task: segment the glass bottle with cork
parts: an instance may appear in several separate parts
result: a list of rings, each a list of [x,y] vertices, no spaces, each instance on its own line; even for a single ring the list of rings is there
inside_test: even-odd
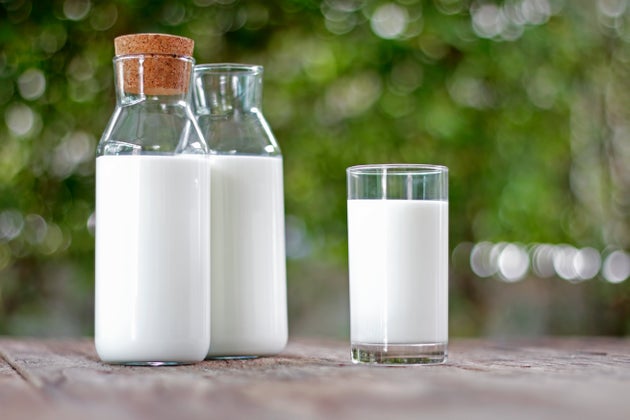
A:
[[[159,34],[133,34],[116,38],[114,63],[117,101],[116,108],[97,147],[96,170],[95,342],[99,358],[111,363],[159,365],[202,361],[208,352],[210,336],[210,261],[210,167],[207,157],[208,149],[191,109],[190,84],[194,61],[192,57],[194,42],[188,38]]]

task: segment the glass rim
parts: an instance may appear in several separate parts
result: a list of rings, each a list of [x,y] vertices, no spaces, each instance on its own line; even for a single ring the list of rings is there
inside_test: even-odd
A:
[[[237,63],[202,63],[194,66],[194,73],[207,73],[221,75],[258,75],[263,73],[263,66],[261,65]]]
[[[417,164],[395,163],[391,163],[389,164],[371,164],[355,165],[347,168],[346,171],[348,175],[378,175],[385,174],[389,175],[404,174],[411,174],[448,173],[448,167],[442,165],[430,164]]]

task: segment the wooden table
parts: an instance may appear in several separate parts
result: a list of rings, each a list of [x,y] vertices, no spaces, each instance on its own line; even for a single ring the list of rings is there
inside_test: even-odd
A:
[[[413,367],[373,367],[352,365],[347,343],[310,339],[293,340],[280,356],[240,361],[208,361],[193,365],[173,367],[132,367],[107,365],[99,362],[91,339],[70,339],[50,340],[0,337],[0,419],[128,419],[137,418],[168,419],[205,418],[306,419],[353,418],[388,420],[405,418],[458,419],[630,419],[630,339],[596,338],[551,338],[528,340],[451,340],[449,361],[446,365]]]

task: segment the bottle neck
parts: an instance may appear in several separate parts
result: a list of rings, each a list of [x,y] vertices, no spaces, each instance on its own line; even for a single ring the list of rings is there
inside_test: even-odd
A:
[[[262,66],[231,64],[210,64],[196,66],[194,70],[194,105],[198,114],[214,116],[225,116],[236,113],[256,112],[261,110],[262,94]]]
[[[155,102],[164,102],[175,105],[179,103],[185,104],[189,96],[189,88],[194,62],[193,58],[181,56],[160,54],[139,54],[133,55],[116,56],[114,60],[117,101],[119,105],[127,105],[147,100]]]

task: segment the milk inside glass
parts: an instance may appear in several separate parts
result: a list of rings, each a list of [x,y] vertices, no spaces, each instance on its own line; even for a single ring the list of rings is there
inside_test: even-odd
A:
[[[96,262],[95,341],[97,352],[103,361],[114,363],[143,362],[192,362],[204,359],[209,346],[210,317],[209,308],[209,248],[210,164],[205,156],[171,156],[130,155],[126,156],[99,156],[96,161],[97,196],[96,201]]]
[[[348,224],[350,243],[349,258],[351,305],[351,339],[353,343],[375,344],[379,343],[400,344],[412,344],[446,342],[448,337],[447,316],[447,297],[448,275],[447,270],[448,204],[443,201],[399,200],[348,200]]]
[[[212,262],[211,339],[210,356],[252,356],[278,353],[286,345],[288,333],[287,322],[283,187],[282,157],[214,155],[210,157],[212,164],[212,207],[211,214]]]

